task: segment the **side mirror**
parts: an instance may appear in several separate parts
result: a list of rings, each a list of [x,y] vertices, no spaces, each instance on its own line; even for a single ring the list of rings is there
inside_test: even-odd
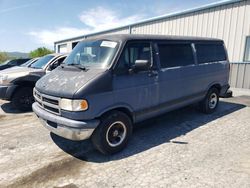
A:
[[[148,60],[136,60],[135,63],[134,67],[133,67],[135,71],[145,71],[149,69],[150,67],[150,61]]]
[[[52,64],[51,64],[48,69],[50,71],[51,71],[58,67],[59,65],[59,63],[57,62]]]

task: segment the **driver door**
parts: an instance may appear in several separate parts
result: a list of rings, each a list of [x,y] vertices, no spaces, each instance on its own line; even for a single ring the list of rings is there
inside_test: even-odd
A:
[[[155,107],[158,103],[158,79],[157,70],[154,70],[153,69],[155,61],[153,57],[154,51],[151,42],[143,41],[138,41],[136,42],[129,42],[125,47],[117,64],[115,69],[115,73],[113,79],[113,90],[114,102],[119,105],[123,106],[123,105],[127,106],[135,112],[136,116],[136,121],[140,121],[146,118],[154,105]],[[151,67],[149,70],[136,72],[131,70],[136,60],[147,60],[151,63]],[[154,71],[154,74],[150,74]]]

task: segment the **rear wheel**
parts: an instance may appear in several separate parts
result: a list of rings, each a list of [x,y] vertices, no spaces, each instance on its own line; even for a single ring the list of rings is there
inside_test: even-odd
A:
[[[208,92],[204,100],[200,102],[200,108],[203,113],[205,113],[209,114],[214,112],[218,106],[219,100],[219,92],[217,88],[211,88]]]
[[[122,150],[127,144],[130,137],[132,133],[132,124],[131,120],[125,113],[118,111],[114,111],[110,113],[101,118],[101,123],[96,129],[91,137],[94,147],[102,153],[105,154],[113,154],[118,152]]]
[[[17,89],[14,93],[12,98],[12,102],[15,108],[16,108],[21,111],[31,111],[33,102],[34,102],[33,92],[33,88],[29,87],[24,87]]]

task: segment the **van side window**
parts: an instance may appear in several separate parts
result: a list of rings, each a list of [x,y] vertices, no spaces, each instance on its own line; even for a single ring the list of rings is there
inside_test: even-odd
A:
[[[195,64],[194,60],[193,51],[191,45],[192,44],[174,44],[170,43],[168,44],[158,44],[161,68],[167,68],[174,67],[185,66],[193,64]]]
[[[196,50],[197,58],[199,64],[212,62],[223,61],[227,60],[226,51],[225,53],[224,45],[219,43],[210,43],[208,44],[196,44],[195,46]]]
[[[147,61],[151,62],[151,50],[150,43],[136,42],[138,43],[133,42],[135,43],[129,43],[125,48],[123,51],[121,56],[118,62],[118,65],[116,69],[116,73],[119,74],[124,74],[128,73],[129,68],[130,68],[134,65],[136,60],[149,60]]]

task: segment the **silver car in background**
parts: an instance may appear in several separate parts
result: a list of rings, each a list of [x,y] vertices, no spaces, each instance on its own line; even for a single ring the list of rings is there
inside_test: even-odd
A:
[[[11,101],[14,107],[22,111],[27,111],[31,110],[31,106],[34,100],[33,97],[33,89],[37,80],[38,80],[47,73],[53,70],[59,66],[63,62],[67,55],[63,54],[50,54],[40,58],[40,59],[33,63],[29,62],[30,63],[22,66],[23,67],[18,67],[1,71],[0,72],[0,99],[8,100]]]

